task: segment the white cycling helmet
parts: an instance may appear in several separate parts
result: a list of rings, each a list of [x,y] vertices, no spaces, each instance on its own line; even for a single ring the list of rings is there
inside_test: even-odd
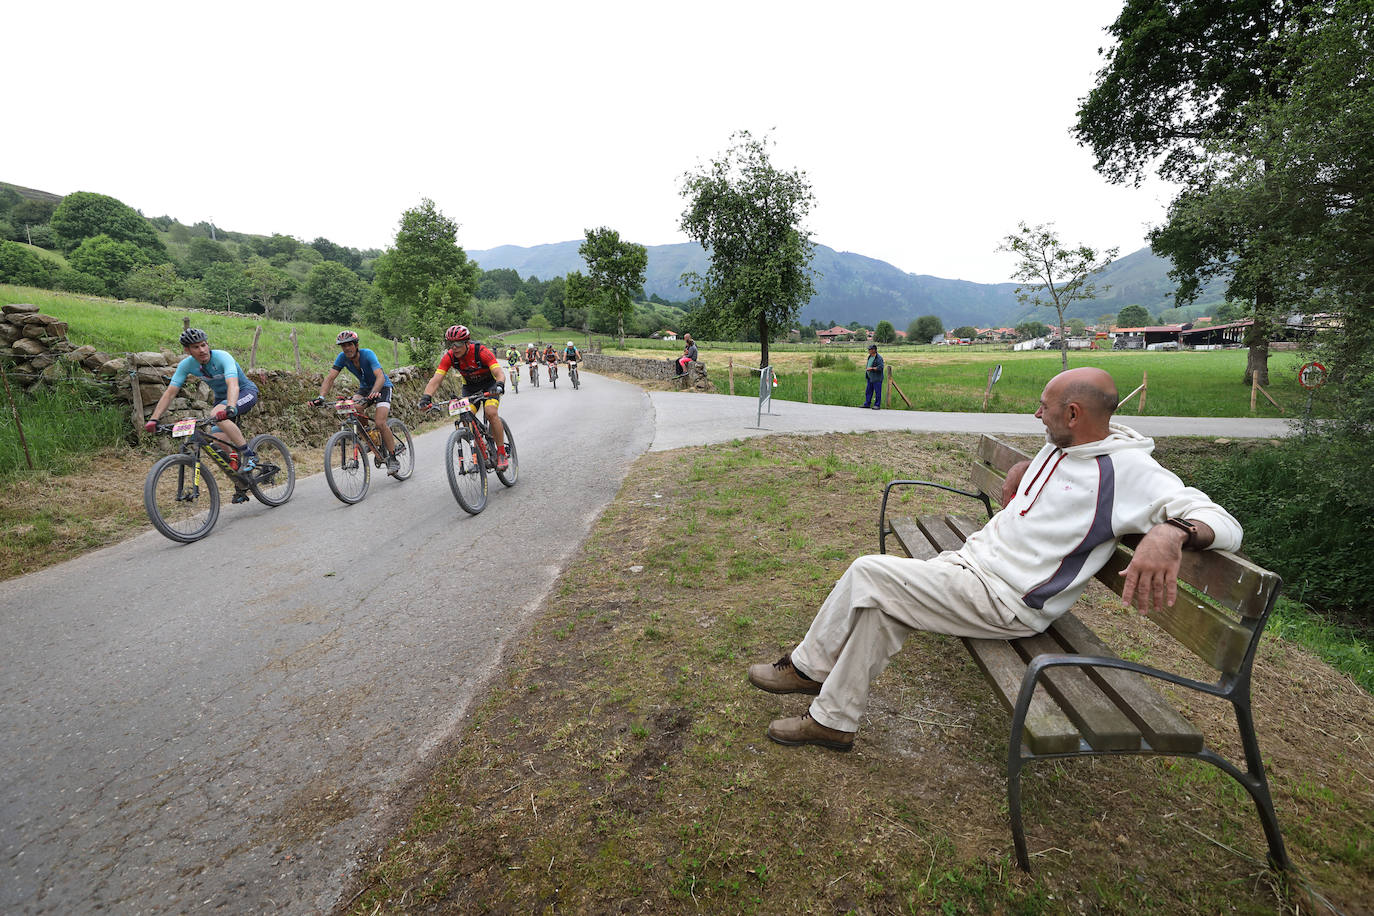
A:
[[[573,347],[574,345],[573,341],[569,340],[567,343],[567,347]]]

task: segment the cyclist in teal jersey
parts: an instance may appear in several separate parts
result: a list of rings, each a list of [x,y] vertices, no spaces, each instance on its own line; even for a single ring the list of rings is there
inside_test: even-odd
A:
[[[260,395],[257,388],[228,351],[211,349],[206,332],[196,328],[188,328],[179,336],[186,356],[179,364],[167,388],[154,408],[145,426],[145,431],[152,432],[173,398],[177,396],[190,375],[209,385],[217,402],[210,415],[218,425],[219,429],[240,452],[240,469],[251,472],[258,462],[255,452],[247,447],[247,440],[233,419],[248,412],[257,402]],[[247,495],[235,494],[234,502],[247,501]]]
[[[341,351],[323,382],[319,396],[314,402],[317,406],[323,404],[341,370],[346,369],[359,380],[358,396],[364,403],[375,404],[374,422],[381,435],[387,454],[386,462],[389,476],[399,472],[399,461],[395,455],[395,440],[387,422],[393,387],[373,350],[359,347],[359,338],[356,332],[346,329],[338,334],[336,341]]]

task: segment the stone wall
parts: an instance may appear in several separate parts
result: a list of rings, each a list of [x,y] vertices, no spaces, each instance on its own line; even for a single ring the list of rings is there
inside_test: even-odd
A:
[[[683,387],[696,390],[713,391],[714,387],[710,382],[705,364],[699,361],[691,364],[685,378],[677,379],[676,355],[671,359],[651,359],[592,353],[584,353],[584,366],[590,371],[605,371],[647,380],[676,381]]]

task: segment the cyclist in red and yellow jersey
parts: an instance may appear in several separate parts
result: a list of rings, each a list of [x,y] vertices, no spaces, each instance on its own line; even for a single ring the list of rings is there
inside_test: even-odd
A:
[[[495,353],[488,347],[472,339],[468,328],[457,324],[446,331],[447,348],[418,405],[423,409],[429,406],[444,377],[450,369],[457,368],[465,381],[461,392],[465,398],[485,393],[491,396],[484,403],[485,418],[497,448],[496,466],[498,470],[506,470],[509,465],[504,439],[504,428],[498,417],[499,396],[504,392],[505,374]]]

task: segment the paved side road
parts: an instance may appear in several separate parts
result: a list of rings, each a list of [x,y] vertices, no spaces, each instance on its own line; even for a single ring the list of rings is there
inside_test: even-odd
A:
[[[1044,427],[1032,414],[984,414],[876,410],[775,400],[760,418],[757,399],[686,392],[653,392],[650,396],[656,412],[652,450],[658,451],[771,434],[806,434],[884,430],[944,433],[1042,435]],[[1172,435],[1241,438],[1274,438],[1288,435],[1296,430],[1296,422],[1273,419],[1136,417],[1124,412],[1116,419],[1150,437]]]

